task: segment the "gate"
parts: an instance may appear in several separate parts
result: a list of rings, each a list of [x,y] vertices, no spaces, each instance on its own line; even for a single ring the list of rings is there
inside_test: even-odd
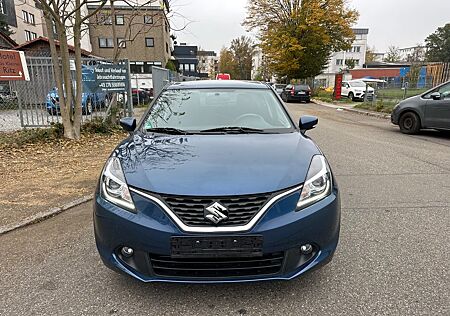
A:
[[[47,127],[55,123],[61,122],[61,117],[59,111],[59,93],[56,88],[56,82],[54,77],[52,57],[27,57],[26,60],[30,77],[30,81],[8,81],[0,82],[0,131],[10,131],[22,128]],[[132,110],[128,105],[128,96],[129,92],[119,93],[108,93],[102,92],[92,93],[83,91],[82,102],[82,123],[97,117],[102,118],[106,116],[106,111],[110,102],[113,97],[117,98],[117,103],[120,109],[126,113]],[[111,60],[89,58],[85,58],[81,60],[86,67],[102,64],[111,64]],[[75,70],[71,70],[71,74],[74,84],[73,88],[76,89],[75,82]]]

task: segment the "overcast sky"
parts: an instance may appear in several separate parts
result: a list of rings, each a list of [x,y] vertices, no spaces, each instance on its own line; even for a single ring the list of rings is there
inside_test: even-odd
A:
[[[390,44],[402,47],[414,46],[424,41],[427,36],[441,26],[450,23],[450,0],[349,0],[350,5],[359,11],[360,17],[356,27],[362,27],[369,28],[369,37],[368,42],[371,47],[375,46],[378,51],[385,51]],[[247,33],[241,24],[245,17],[247,0],[173,0],[173,10],[191,21],[184,31],[176,32],[178,43],[186,42],[191,44],[200,46],[204,49],[219,51],[224,46],[228,46],[231,40]],[[185,19],[177,18],[173,20],[175,28],[180,28],[184,25]]]

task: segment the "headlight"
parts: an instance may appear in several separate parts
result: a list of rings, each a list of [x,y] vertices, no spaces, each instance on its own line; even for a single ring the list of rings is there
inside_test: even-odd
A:
[[[315,155],[312,160],[307,174],[306,180],[301,191],[300,198],[297,204],[297,210],[302,209],[322,199],[331,194],[332,186],[332,181],[331,172],[328,164],[325,159],[323,155]]]
[[[135,211],[135,207],[128,187],[126,183],[125,177],[121,165],[120,160],[116,157],[111,157],[107,162],[101,177],[101,182],[102,196],[107,200],[112,203],[122,207],[131,211]]]

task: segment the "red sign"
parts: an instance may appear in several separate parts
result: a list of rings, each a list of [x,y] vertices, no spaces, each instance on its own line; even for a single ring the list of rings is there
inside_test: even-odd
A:
[[[28,81],[30,80],[24,52],[20,51],[10,50],[0,50],[0,80],[6,81],[13,80],[24,80]]]
[[[341,98],[342,83],[343,79],[343,74],[337,74],[335,75],[335,79],[334,96],[335,100],[340,100]]]
[[[216,75],[216,80],[231,80],[231,78],[230,74],[224,73],[220,73]]]

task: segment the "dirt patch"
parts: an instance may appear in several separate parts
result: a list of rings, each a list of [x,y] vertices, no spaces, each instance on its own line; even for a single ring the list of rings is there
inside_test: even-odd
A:
[[[0,148],[0,181],[1,185],[0,196],[0,226],[15,223],[38,212],[55,207],[59,207],[73,200],[94,192],[96,182],[107,157],[119,142],[127,136],[125,133],[119,132],[111,135],[104,135],[96,134],[83,136],[80,141],[56,140],[45,143],[30,144],[19,148]]]

